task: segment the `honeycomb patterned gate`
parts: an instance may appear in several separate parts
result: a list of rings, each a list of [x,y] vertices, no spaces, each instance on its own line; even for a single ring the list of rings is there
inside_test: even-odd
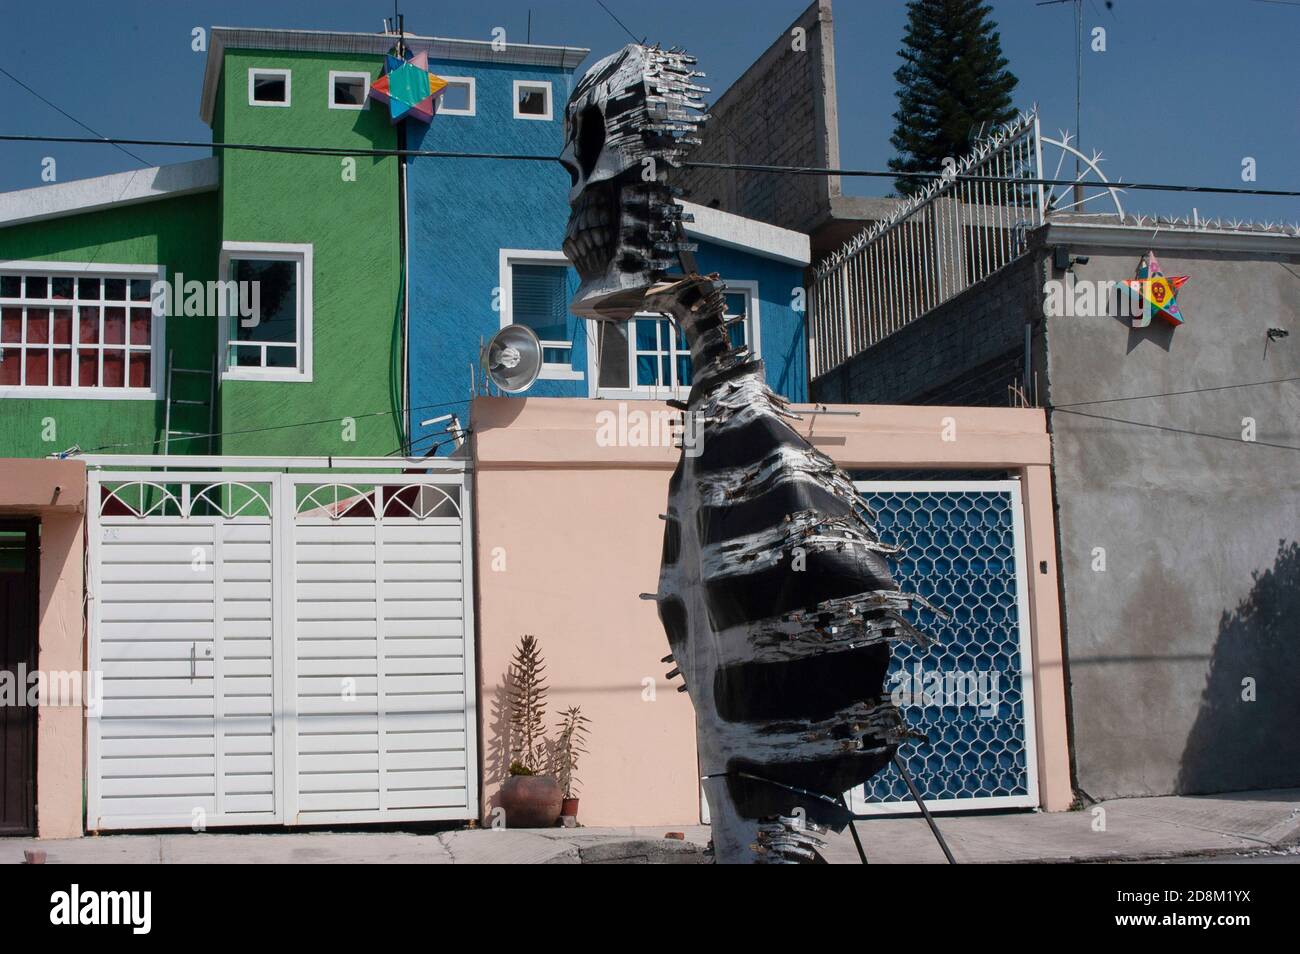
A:
[[[946,621],[921,608],[911,621],[936,640],[929,648],[896,645],[887,686],[912,728],[926,736],[926,741],[909,742],[899,749],[928,807],[946,811],[1037,806],[1028,600],[1020,487],[1018,481],[868,481],[855,484],[878,518],[877,524],[882,540],[903,546],[894,570],[903,591],[917,592],[951,615]],[[902,776],[891,766],[851,794],[851,806],[862,815],[916,811]]]

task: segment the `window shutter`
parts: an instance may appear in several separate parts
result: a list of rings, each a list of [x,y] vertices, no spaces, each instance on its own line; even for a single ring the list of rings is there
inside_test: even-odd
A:
[[[567,341],[569,337],[567,330],[567,267],[562,265],[515,264],[512,268],[512,314],[514,322],[530,326],[542,340]]]

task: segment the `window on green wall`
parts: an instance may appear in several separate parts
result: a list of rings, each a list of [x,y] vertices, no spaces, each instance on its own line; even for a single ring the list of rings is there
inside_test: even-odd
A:
[[[368,73],[329,71],[329,106],[333,109],[358,110],[364,109],[369,90],[370,77]]]
[[[0,265],[0,397],[156,398],[157,361],[163,345],[164,322],[154,314],[153,283],[164,276],[159,266],[26,262],[16,262]]]
[[[222,272],[225,280],[236,284],[232,299],[244,306],[221,318],[222,329],[223,377],[233,379],[312,380],[312,246],[265,243],[225,243],[222,254]]]
[[[248,101],[250,106],[262,106],[287,107],[291,105],[291,73],[288,69],[250,68],[248,72]]]

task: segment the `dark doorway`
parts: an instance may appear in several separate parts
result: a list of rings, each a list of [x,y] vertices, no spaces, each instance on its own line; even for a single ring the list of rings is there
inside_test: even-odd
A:
[[[37,664],[39,533],[39,520],[0,520],[0,835],[35,835],[35,796],[37,708],[27,705],[28,674],[35,671]]]

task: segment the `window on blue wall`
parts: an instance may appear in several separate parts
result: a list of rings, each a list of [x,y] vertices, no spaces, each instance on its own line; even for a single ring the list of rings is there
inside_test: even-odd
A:
[[[692,378],[690,352],[682,330],[667,319],[653,315],[640,315],[623,324],[607,323],[598,324],[591,330],[600,358],[598,377],[599,396],[664,398],[683,395],[690,389]],[[756,316],[753,303],[756,289],[744,283],[731,282],[725,295],[729,337],[735,346],[748,345],[756,350]]]
[[[447,84],[438,100],[438,116],[474,116],[476,112],[476,96],[475,81],[474,77],[442,76]]]
[[[583,375],[573,370],[573,347],[568,305],[576,289],[568,264],[561,252],[523,251],[505,251],[503,255],[503,324],[515,323],[527,325],[536,333],[543,346],[542,378],[577,379]]]

